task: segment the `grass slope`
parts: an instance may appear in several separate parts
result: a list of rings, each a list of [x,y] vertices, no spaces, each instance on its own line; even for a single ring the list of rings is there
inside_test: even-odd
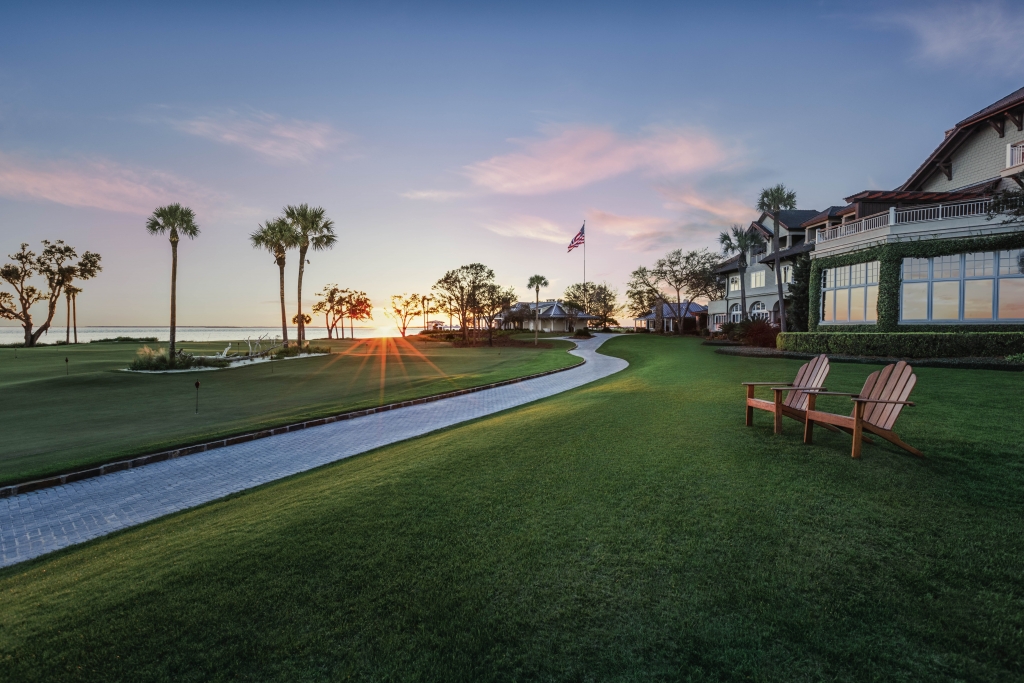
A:
[[[143,374],[122,372],[141,345],[136,343],[109,343],[23,349],[0,349],[0,410],[4,423],[0,449],[0,483],[25,480],[129,456],[311,418],[495,382],[575,364],[580,360],[566,353],[570,342],[549,341],[546,348],[454,348],[444,345],[375,339],[328,343],[337,353],[328,357],[288,360],[223,370],[174,374]],[[223,351],[227,343],[184,343],[186,350],[208,354]],[[196,415],[194,382],[201,381],[200,413]]]
[[[866,446],[862,461],[849,459],[849,438],[822,432],[812,448],[801,445],[795,421],[779,436],[771,435],[770,416],[761,413],[754,428],[744,428],[741,381],[791,379],[798,362],[719,356],[689,340],[633,335],[609,341],[604,351],[629,359],[630,369],[580,390],[387,448],[0,572],[0,676],[5,680],[524,680],[869,680],[1012,681],[1024,677],[1024,525],[1019,376],[1012,373],[922,368],[914,398],[920,403],[896,427],[930,456],[924,462],[884,446]],[[827,386],[855,391],[871,367],[837,364]]]

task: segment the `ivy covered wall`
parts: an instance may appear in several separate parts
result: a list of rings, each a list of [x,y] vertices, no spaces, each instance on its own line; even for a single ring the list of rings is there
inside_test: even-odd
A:
[[[1024,231],[986,237],[951,239],[919,240],[888,243],[841,255],[812,259],[809,298],[809,330],[813,332],[841,332],[845,333],[866,332],[971,332],[1024,330],[1024,324],[899,324],[899,310],[902,262],[904,258],[926,258],[965,253],[996,251],[1024,248]],[[821,313],[821,285],[823,269],[866,263],[879,260],[879,285],[877,323],[873,325],[840,324],[819,325]]]

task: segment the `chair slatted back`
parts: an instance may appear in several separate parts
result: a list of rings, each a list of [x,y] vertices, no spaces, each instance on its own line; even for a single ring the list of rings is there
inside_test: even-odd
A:
[[[794,387],[821,388],[824,384],[830,369],[827,356],[822,354],[801,366],[794,381]],[[801,411],[806,410],[809,395],[804,391],[789,391],[784,401],[784,405]]]
[[[868,377],[860,394],[864,398],[898,401],[906,401],[916,383],[916,377],[911,366],[901,361],[873,373]],[[864,407],[864,418],[866,422],[882,429],[891,430],[904,406],[899,404],[869,403]]]

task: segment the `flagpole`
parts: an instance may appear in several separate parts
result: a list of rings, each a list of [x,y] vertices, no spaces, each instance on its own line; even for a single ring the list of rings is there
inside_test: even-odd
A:
[[[586,250],[585,227],[585,219],[581,228],[584,232],[583,248],[584,246],[583,259],[583,266],[584,304],[585,308],[588,307],[588,293],[586,275]],[[587,314],[586,310],[583,314]]]

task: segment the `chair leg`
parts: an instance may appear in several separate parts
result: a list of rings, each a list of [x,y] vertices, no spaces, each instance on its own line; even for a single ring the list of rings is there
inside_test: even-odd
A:
[[[753,426],[753,412],[754,410],[751,406],[747,405],[746,410],[745,426]],[[747,385],[747,398],[754,398],[754,387]]]
[[[852,458],[857,459],[861,458],[861,453],[863,434],[863,416],[865,404],[859,402],[855,404],[854,421],[854,425],[852,433]]]
[[[774,434],[781,434],[783,429],[782,398],[782,391],[774,391]]]
[[[890,442],[918,457],[923,458],[924,454],[919,450],[902,441],[893,431],[883,431],[879,430],[874,433]]]
[[[814,423],[812,419],[810,419],[810,412],[814,410],[816,397],[812,394],[808,396],[808,403],[806,407],[804,426],[804,436],[803,440],[805,444],[811,444],[813,440],[813,431]]]

